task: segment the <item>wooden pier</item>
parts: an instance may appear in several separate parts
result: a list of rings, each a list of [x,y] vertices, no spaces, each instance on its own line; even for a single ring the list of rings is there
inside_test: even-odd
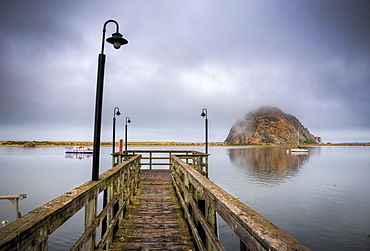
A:
[[[141,175],[141,181],[136,195],[132,203],[128,208],[125,217],[121,219],[119,229],[115,236],[114,242],[110,246],[109,250],[115,251],[122,250],[195,250],[190,232],[182,213],[181,206],[177,199],[172,185],[171,170],[142,170]]]
[[[48,250],[48,237],[60,226],[80,210],[84,208],[85,218],[85,230],[69,250],[114,250],[226,250],[218,238],[217,227],[217,217],[221,217],[239,239],[240,250],[260,251],[265,250],[310,250],[289,235],[219,187],[208,179],[208,154],[192,151],[141,151],[126,152],[122,154],[113,154],[112,168],[100,176],[98,181],[89,181],[40,207],[0,229],[0,251],[25,250]],[[103,207],[98,207],[97,203],[99,194],[104,194]]]

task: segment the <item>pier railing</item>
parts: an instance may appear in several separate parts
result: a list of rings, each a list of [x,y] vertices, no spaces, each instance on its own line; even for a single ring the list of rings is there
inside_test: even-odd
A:
[[[0,250],[8,251],[13,250],[48,250],[48,238],[55,230],[81,209],[85,206],[85,231],[70,250],[104,250],[112,241],[115,232],[118,228],[118,221],[123,215],[127,205],[130,203],[140,181],[140,154],[125,160],[100,176],[98,181],[90,181],[30,212],[24,216],[5,227],[0,229]],[[98,195],[104,192],[104,208],[98,213],[97,201]],[[101,238],[97,238],[96,234],[99,227],[100,227],[102,234]],[[95,245],[98,239],[100,239],[99,244]]]
[[[140,181],[140,169],[142,165],[150,169],[154,167],[164,166],[172,169],[172,178],[175,191],[182,206],[184,216],[188,224],[198,250],[225,250],[218,237],[217,228],[217,216],[222,218],[240,239],[240,250],[309,250],[305,246],[267,220],[216,185],[208,179],[208,154],[192,151],[143,151],[126,152],[122,154],[113,154],[113,168],[99,176],[99,181],[90,181],[34,210],[0,230],[0,250],[48,250],[48,237],[60,226],[81,209],[85,207],[85,230],[70,250],[107,250],[118,228],[119,219],[124,217],[127,207],[132,200]],[[103,206],[99,213],[97,205],[98,197],[100,193],[104,193]],[[102,233],[102,238],[97,237],[98,228]]]
[[[122,154],[116,153],[112,154],[113,158],[113,166],[119,163],[127,158],[137,154],[141,154],[141,162],[142,168],[146,168],[150,169],[157,168],[171,168],[171,156],[175,155],[186,163],[191,166],[197,170],[205,176],[208,177],[208,158],[209,154],[206,154],[198,151],[186,150],[183,151],[179,150],[130,150],[125,152]]]
[[[280,250],[310,250],[292,237],[232,196],[195,170],[189,165],[180,160],[177,156],[172,156],[172,174],[174,187],[181,203],[185,217],[191,230],[194,239],[199,250],[225,250],[218,238],[216,222],[216,215],[219,215],[235,233],[240,238],[240,250]]]

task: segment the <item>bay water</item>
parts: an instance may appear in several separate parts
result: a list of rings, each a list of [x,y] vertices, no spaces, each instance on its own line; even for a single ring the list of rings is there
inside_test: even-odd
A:
[[[244,147],[209,147],[209,178],[215,183],[308,247],[313,250],[370,250],[370,146],[317,146],[309,147],[310,153],[290,153],[290,147],[268,147],[246,146]],[[91,179],[92,155],[65,155],[63,147],[34,148],[0,147],[0,195],[12,195],[27,194],[27,198],[19,201],[20,211],[23,215]],[[82,210],[49,237],[49,250],[68,250],[83,231],[83,210]],[[219,237],[228,250],[239,250],[239,240],[222,220],[218,218]],[[0,221],[6,220],[13,221],[13,204],[7,200],[0,200]],[[111,167],[111,147],[102,147],[101,152],[100,174]],[[168,150],[178,149],[204,151],[204,147],[141,147],[134,149]]]

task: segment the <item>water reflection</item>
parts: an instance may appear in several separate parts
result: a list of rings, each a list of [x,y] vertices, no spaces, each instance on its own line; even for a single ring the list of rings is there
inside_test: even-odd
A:
[[[81,153],[65,153],[65,156],[64,157],[68,159],[82,159],[89,158],[93,156],[93,154]]]
[[[299,152],[295,153],[288,150],[291,148],[281,147],[254,147],[252,148],[238,148],[228,149],[228,154],[232,164],[247,174],[248,179],[252,180],[255,182],[260,182],[264,185],[275,185],[283,182],[290,177],[298,174],[300,169],[309,159],[313,152]]]

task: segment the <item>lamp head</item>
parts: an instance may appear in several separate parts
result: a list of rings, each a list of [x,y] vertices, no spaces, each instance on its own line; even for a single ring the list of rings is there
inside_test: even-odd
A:
[[[131,122],[130,118],[127,118],[127,122],[130,123],[131,123]]]
[[[118,116],[121,115],[120,110],[119,112],[119,107],[115,107],[114,110],[114,118],[116,114]]]
[[[204,108],[202,110],[201,116],[203,117],[207,117],[207,110],[208,109]]]
[[[123,39],[123,35],[117,32],[118,33],[114,33],[113,32],[112,37],[107,38],[106,41],[109,43],[113,44],[113,45],[115,49],[118,49],[122,46],[120,45],[124,45],[128,43],[128,42],[124,37]]]

